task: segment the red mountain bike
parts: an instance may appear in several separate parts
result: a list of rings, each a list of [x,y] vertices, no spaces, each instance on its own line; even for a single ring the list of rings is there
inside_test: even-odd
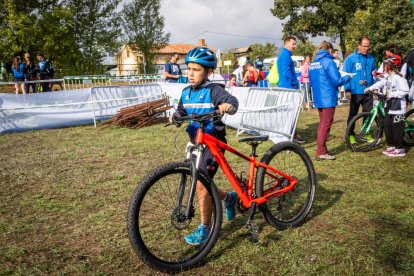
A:
[[[212,249],[218,238],[222,222],[222,204],[214,182],[199,169],[205,147],[209,149],[239,197],[239,210],[249,210],[249,215],[246,225],[255,239],[258,234],[258,227],[254,219],[255,211],[259,208],[267,222],[278,230],[297,226],[302,223],[309,212],[314,198],[316,181],[314,168],[311,159],[304,149],[292,142],[282,142],[271,147],[265,154],[259,163],[256,159],[256,150],[259,144],[267,140],[269,136],[261,136],[241,138],[239,142],[248,142],[252,148],[250,157],[243,154],[223,142],[204,132],[205,122],[219,118],[215,112],[176,118],[181,122],[189,120],[200,122],[200,127],[197,131],[196,143],[187,146],[187,159],[180,163],[169,163],[156,168],[145,177],[135,190],[129,206],[127,227],[131,244],[139,258],[148,265],[163,272],[177,272],[197,266]],[[211,228],[207,241],[198,246],[190,245],[185,242],[184,236],[189,234],[198,226],[201,215],[196,190],[196,185],[203,185],[208,193],[207,199],[211,205]],[[223,150],[236,155],[249,163],[248,174],[244,177],[235,173],[224,156]]]

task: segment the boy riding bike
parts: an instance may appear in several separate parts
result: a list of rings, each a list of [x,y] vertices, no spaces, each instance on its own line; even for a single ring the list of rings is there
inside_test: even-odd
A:
[[[379,81],[373,85],[365,89],[364,92],[366,93],[373,90],[384,89],[387,99],[385,107],[386,114],[384,121],[384,129],[386,140],[388,146],[386,150],[382,152],[385,155],[392,157],[400,157],[405,156],[405,151],[403,147],[403,133],[405,125],[405,115],[407,106],[405,97],[408,93],[409,89],[407,80],[398,73],[401,66],[401,57],[395,54],[391,54],[386,56],[383,62],[386,75]]]
[[[236,113],[238,106],[238,100],[224,89],[223,85],[209,82],[208,77],[214,70],[217,64],[217,60],[214,53],[209,49],[205,47],[196,47],[188,52],[185,61],[188,66],[188,79],[190,86],[184,88],[176,112],[171,116],[170,121],[174,123],[174,118],[194,114],[200,114],[212,111],[217,109],[222,114],[227,113],[231,115]],[[184,237],[185,241],[190,244],[199,245],[207,240],[210,229],[210,223],[212,211],[211,203],[208,199],[208,193],[204,186],[198,183],[196,188],[196,192],[200,205],[201,222],[197,229],[191,234]],[[235,192],[227,193],[218,189],[220,199],[224,201],[227,219],[232,220],[235,216],[235,208],[238,198]],[[206,148],[203,158],[200,170],[204,172],[211,178],[213,178],[218,169],[218,165],[210,151]],[[205,130],[209,134],[226,143],[226,132],[224,123],[220,121],[209,122]],[[190,140],[194,143],[197,129],[199,127],[199,123],[191,121],[186,130],[187,130]]]

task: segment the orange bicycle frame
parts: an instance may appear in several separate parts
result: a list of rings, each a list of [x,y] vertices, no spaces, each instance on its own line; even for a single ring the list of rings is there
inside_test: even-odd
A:
[[[241,153],[232,147],[212,136],[204,132],[202,128],[198,128],[195,141],[198,144],[206,145],[216,160],[239,197],[244,207],[249,208],[253,202],[259,205],[265,203],[270,199],[292,190],[298,182],[298,180],[274,168],[256,160],[256,156],[247,156]],[[245,192],[240,181],[235,172],[234,172],[224,156],[224,154],[221,150],[227,151],[249,162],[249,171],[247,183],[247,191]],[[275,180],[275,183],[265,191],[263,196],[257,198],[254,192],[254,177],[256,173],[256,169],[260,167],[266,168],[266,175]],[[280,176],[288,180],[290,184],[283,188],[277,189],[281,182],[278,176]]]

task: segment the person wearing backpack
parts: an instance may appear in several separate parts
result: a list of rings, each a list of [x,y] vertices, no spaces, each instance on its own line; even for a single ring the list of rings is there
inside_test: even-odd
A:
[[[20,89],[24,95],[25,94],[26,94],[24,87],[24,66],[21,60],[20,56],[16,56],[14,59],[12,67],[12,70],[15,83],[15,90],[16,94],[19,94]]]
[[[37,65],[39,76],[39,80],[46,80],[50,79],[50,78],[51,72],[53,76],[54,71],[54,69],[52,73],[51,67],[52,69],[50,62],[45,59],[43,54],[42,53],[38,53],[37,55],[38,65]],[[47,92],[50,91],[48,82],[41,82],[42,90],[43,92]]]

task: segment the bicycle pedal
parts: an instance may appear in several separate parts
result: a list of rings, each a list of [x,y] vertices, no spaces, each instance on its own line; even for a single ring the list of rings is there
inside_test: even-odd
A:
[[[249,230],[251,234],[250,241],[254,243],[260,242],[259,241],[259,225],[254,221],[249,221],[246,225],[246,226]]]

